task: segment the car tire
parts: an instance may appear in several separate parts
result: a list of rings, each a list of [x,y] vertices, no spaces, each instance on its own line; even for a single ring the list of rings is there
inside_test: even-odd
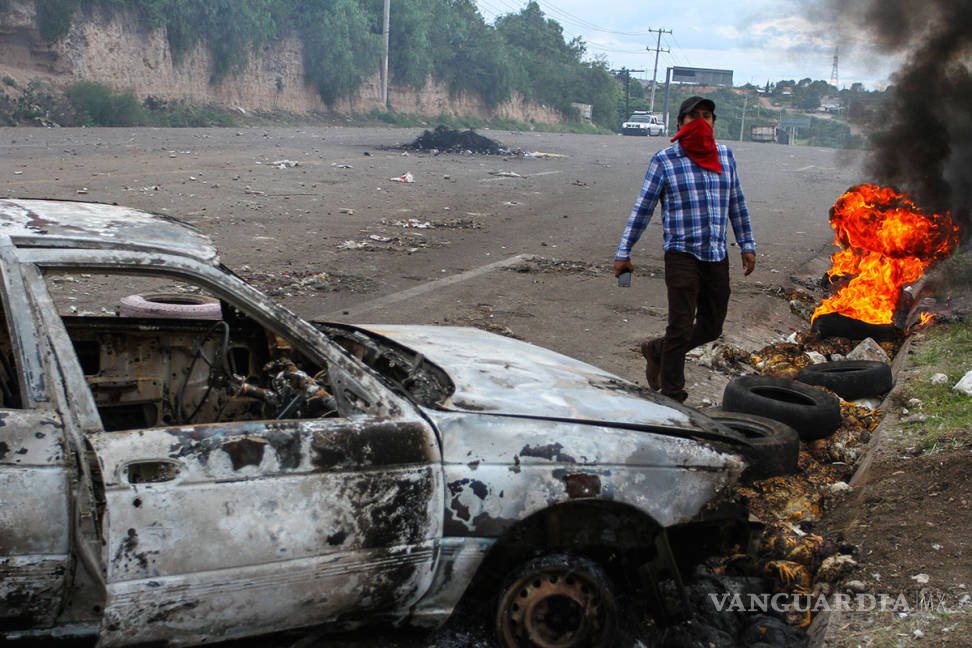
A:
[[[785,423],[794,429],[802,440],[812,440],[827,437],[839,427],[841,421],[839,400],[834,396],[820,389],[795,381],[767,376],[741,376],[729,382],[724,391],[722,408],[731,411],[755,414]]]
[[[798,469],[800,439],[796,431],[788,425],[776,420],[752,414],[715,409],[704,411],[706,415],[745,437],[750,446],[744,453],[750,464],[742,476],[746,479],[755,480],[796,473]]]
[[[846,400],[875,396],[886,393],[893,387],[891,367],[885,362],[866,360],[842,360],[821,363],[805,367],[798,372],[796,379],[806,384],[826,387]]]
[[[872,324],[837,313],[828,313],[815,318],[811,326],[811,332],[819,333],[823,338],[838,337],[847,338],[851,340],[862,340],[866,338],[871,338],[877,342],[889,342],[894,340],[895,335],[893,326],[889,324]]]
[[[153,293],[143,295],[135,294],[121,298],[118,311],[119,317],[144,318],[190,319],[199,320],[218,320],[222,319],[220,302],[214,298],[187,294]]]
[[[580,557],[560,554],[552,554],[532,559],[508,577],[501,588],[496,614],[496,631],[503,648],[531,648],[538,645],[560,648],[608,648],[616,645],[618,622],[618,607],[609,578],[595,562]]]

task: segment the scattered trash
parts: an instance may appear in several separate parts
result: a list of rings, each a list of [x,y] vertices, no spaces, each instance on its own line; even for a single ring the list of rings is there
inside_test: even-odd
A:
[[[265,196],[266,192],[263,191],[253,190],[248,187],[246,187],[244,191],[244,193],[250,195]]]
[[[972,369],[963,376],[963,378],[951,389],[967,396],[972,397]]]
[[[948,376],[943,373],[936,373],[931,376],[930,382],[934,385],[942,385],[948,383]]]
[[[339,213],[343,214],[352,215],[354,214],[354,210],[349,208],[340,208]]]
[[[522,154],[524,158],[567,158],[568,156],[563,154],[559,154],[542,152],[536,151],[538,152],[525,152]]]
[[[813,364],[822,364],[827,362],[827,358],[824,354],[813,351],[807,351],[807,356]]]
[[[23,175],[24,172],[22,171],[14,171],[14,175]]]
[[[432,227],[431,223],[427,221],[420,221],[416,219],[412,218],[405,221],[398,221],[394,224],[404,228],[409,228],[428,229]]]
[[[492,171],[488,174],[495,176],[503,177],[522,178],[523,176],[512,171]]]
[[[924,573],[920,573],[910,578],[920,585],[924,585],[929,583],[930,579],[929,575]]]
[[[368,243],[364,241],[360,242],[357,242],[353,240],[347,240],[337,246],[337,249],[342,250],[357,249],[361,249],[367,247]]]
[[[82,188],[78,190],[77,189],[77,194],[86,194],[88,193],[88,189],[86,188]]]
[[[836,495],[846,493],[850,491],[851,489],[850,485],[846,482],[842,481],[838,481],[830,485],[830,489],[832,493]]]
[[[298,161],[288,160],[280,160],[272,162],[272,165],[280,169],[289,168],[295,167],[299,165]]]
[[[352,165],[344,163],[339,164],[337,163],[332,163],[332,166],[336,166],[337,168],[346,169],[352,169],[353,167]]]
[[[396,178],[390,178],[390,180],[394,182],[405,183],[414,183],[414,178],[410,172],[406,172],[405,174]]]
[[[816,579],[830,582],[837,582],[841,576],[854,568],[858,563],[849,555],[840,554],[826,558],[821,565],[816,574]]]

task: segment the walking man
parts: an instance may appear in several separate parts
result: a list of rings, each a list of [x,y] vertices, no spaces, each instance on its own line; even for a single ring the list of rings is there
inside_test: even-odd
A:
[[[739,181],[734,156],[729,148],[715,142],[712,128],[716,119],[714,101],[694,95],[683,102],[678,113],[679,132],[670,140],[674,143],[657,152],[650,162],[642,189],[628,220],[614,260],[615,275],[634,270],[629,254],[648,224],[656,205],[660,200],[664,239],[665,280],[668,298],[668,323],[664,336],[643,342],[640,349],[646,360],[646,376],[649,386],[680,402],[686,399],[684,367],[686,353],[695,347],[719,338],[726,315],[730,293],[727,251],[727,228],[730,223],[741,252],[744,275],[749,275],[755,267],[756,259],[749,214]]]

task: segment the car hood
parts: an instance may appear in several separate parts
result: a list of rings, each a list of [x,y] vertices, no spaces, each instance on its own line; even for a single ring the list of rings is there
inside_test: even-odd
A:
[[[713,423],[698,412],[598,368],[545,348],[473,328],[433,326],[366,325],[359,327],[411,348],[445,371],[456,386],[454,393],[439,405],[444,408],[472,412],[591,421],[653,427],[658,426],[714,430]]]

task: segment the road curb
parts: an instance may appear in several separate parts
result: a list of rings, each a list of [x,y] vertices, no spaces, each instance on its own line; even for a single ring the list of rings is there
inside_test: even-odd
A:
[[[856,509],[863,501],[871,465],[878,452],[885,448],[896,430],[899,422],[897,415],[891,412],[891,406],[896,397],[904,388],[905,381],[899,380],[902,372],[909,368],[914,336],[909,334],[894,358],[891,367],[894,384],[878,407],[886,413],[873,433],[870,441],[849,483],[852,488],[853,505]],[[822,648],[831,644],[839,635],[841,622],[846,613],[838,610],[823,611],[815,616],[808,631],[808,648]]]

